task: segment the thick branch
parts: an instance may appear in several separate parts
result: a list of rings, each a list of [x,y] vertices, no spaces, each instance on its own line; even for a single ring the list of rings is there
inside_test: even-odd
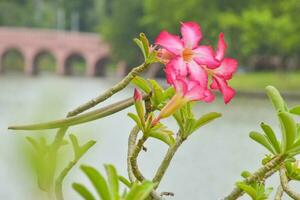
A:
[[[266,164],[260,168],[249,177],[243,181],[243,182],[248,184],[262,179],[264,178],[267,173],[269,177],[272,174],[268,174],[268,172],[273,171],[274,174],[276,172],[272,169],[274,169],[280,165],[285,159],[285,155],[279,155],[277,156],[276,156],[270,161]],[[223,199],[226,200],[234,200],[241,196],[243,194],[243,190],[239,189],[241,188],[236,187],[228,196]]]
[[[280,169],[280,179],[282,188],[286,194],[288,194],[292,199],[296,200],[300,200],[300,194],[297,193],[291,189],[288,185],[289,180],[288,179],[286,175],[286,172],[284,167],[282,166]]]
[[[278,186],[274,200],[281,200],[284,192],[281,185],[279,186]]]
[[[156,187],[156,189],[159,185],[166,171],[169,166],[172,159],[174,155],[182,143],[183,143],[184,139],[180,136],[176,138],[176,141],[174,145],[170,146],[164,158],[155,175],[152,181],[153,182],[157,184]]]

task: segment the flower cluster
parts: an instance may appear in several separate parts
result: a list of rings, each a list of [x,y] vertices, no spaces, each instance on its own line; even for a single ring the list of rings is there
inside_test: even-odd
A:
[[[166,66],[165,70],[168,83],[174,86],[177,94],[177,100],[179,94],[185,102],[192,101],[197,101],[212,102],[215,98],[215,97],[211,90],[219,90],[223,95],[224,102],[227,104],[235,96],[235,91],[228,85],[227,81],[232,78],[233,73],[237,70],[237,60],[230,58],[224,58],[227,46],[222,32],[219,36],[218,47],[216,51],[211,47],[204,45],[199,45],[199,43],[202,38],[202,33],[199,25],[194,22],[186,22],[181,24],[181,32],[182,38],[171,34],[166,31],[162,31],[158,36],[155,42],[155,44],[161,47],[158,51],[158,56],[161,62],[163,62]],[[210,79],[212,83],[208,83]]]

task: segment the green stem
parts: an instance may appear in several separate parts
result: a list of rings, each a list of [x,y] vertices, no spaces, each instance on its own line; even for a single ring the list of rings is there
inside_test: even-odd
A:
[[[29,125],[13,126],[8,127],[9,129],[16,130],[37,130],[50,129],[54,129],[63,127],[67,127],[76,125],[89,122],[95,120],[108,116],[125,109],[132,105],[133,105],[134,101],[132,97],[127,99],[123,100],[96,110],[92,111],[79,115],[49,122],[34,124]]]
[[[277,155],[270,161],[266,164],[260,168],[249,177],[243,181],[243,182],[247,184],[252,183],[259,180],[263,179],[267,173],[269,175],[268,172],[272,171],[275,172],[273,169],[274,169],[277,167],[285,160],[286,156],[284,155]],[[237,187],[233,189],[233,190],[228,196],[223,199],[226,200],[234,200],[238,198],[243,194],[243,190]]]
[[[280,180],[283,191],[289,196],[293,199],[296,200],[300,200],[300,194],[299,194],[294,191],[288,186],[288,182],[289,182],[287,175],[286,177],[286,172],[284,167],[282,166],[279,171],[280,173]]]
[[[70,116],[74,116],[87,110],[93,107],[109,98],[113,95],[126,87],[131,81],[133,79],[140,73],[147,69],[149,65],[148,63],[144,63],[134,68],[129,72],[127,76],[114,86],[111,88],[107,90],[102,94],[95,98],[83,104],[72,111],[69,112],[67,116],[70,117]]]
[[[138,141],[137,146],[136,144],[132,152],[132,153],[129,157],[131,165],[131,168],[133,173],[137,180],[141,182],[145,180],[145,178],[142,174],[138,167],[137,160],[137,158],[139,154],[142,149],[144,144],[148,137],[147,138],[144,134],[143,137]]]
[[[279,186],[278,186],[275,196],[274,200],[281,200],[284,193],[284,192],[281,185]]]
[[[64,199],[63,196],[62,186],[63,182],[64,179],[69,172],[77,163],[79,159],[75,159],[77,160],[74,160],[70,162],[69,163],[67,167],[63,169],[63,170],[57,178],[55,182],[55,187],[56,199],[58,200],[62,200]]]
[[[170,147],[169,148],[164,158],[155,175],[152,181],[157,184],[156,187],[156,189],[159,185],[166,171],[169,166],[174,155],[178,149],[185,139],[179,136],[179,137],[176,138],[176,140],[175,144]]]
[[[127,166],[128,176],[130,180],[132,183],[135,182],[135,178],[136,179],[132,170],[131,159],[132,154],[134,150],[137,137],[139,130],[138,126],[135,126],[132,130],[129,136],[128,140],[128,144],[127,161]]]

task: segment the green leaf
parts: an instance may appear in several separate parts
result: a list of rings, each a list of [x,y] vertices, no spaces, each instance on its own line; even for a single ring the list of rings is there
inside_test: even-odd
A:
[[[300,105],[295,107],[293,107],[292,110],[291,108],[289,112],[296,115],[300,115]]]
[[[118,179],[125,185],[129,188],[132,186],[131,182],[124,177],[123,176],[119,176]]]
[[[159,131],[161,130],[156,131],[152,131],[154,130],[150,131],[149,136],[160,140],[170,146],[174,144],[175,142],[175,140],[172,135],[171,136],[169,132]]]
[[[243,178],[247,178],[252,175],[251,174],[249,171],[248,171],[243,171],[241,174],[241,175]]]
[[[96,200],[96,199],[93,195],[84,185],[77,183],[73,183],[72,185],[73,189],[79,193],[85,200]]]
[[[147,58],[147,54],[144,48],[143,42],[139,39],[137,38],[132,39],[134,40],[134,41],[140,49],[142,52],[144,59],[145,61]]]
[[[286,111],[288,110],[285,102],[281,96],[279,92],[275,87],[271,86],[267,86],[266,88],[267,92],[267,94],[274,107],[276,111]]]
[[[148,197],[150,193],[154,188],[155,184],[149,181],[145,181],[140,185],[135,184],[129,192],[126,197],[125,200],[144,200]]]
[[[140,33],[140,41],[142,42],[144,51],[145,51],[146,58],[148,58],[149,54],[149,45],[150,47],[149,42],[145,34],[144,33]]]
[[[215,112],[211,112],[209,113],[208,113],[200,117],[196,122],[193,129],[193,132],[200,128],[201,127],[205,125],[218,118],[222,116],[220,113]]]
[[[193,118],[188,118],[187,120],[186,118],[185,127],[185,131],[184,129],[185,134],[188,134],[183,136],[186,137],[190,135],[194,132],[195,129],[194,129],[196,122],[197,121]]]
[[[111,193],[112,194],[114,198],[112,199],[117,200],[119,200],[120,199],[119,194],[119,178],[116,170],[114,166],[112,165],[105,165],[106,173],[107,173],[109,186]]]
[[[80,167],[86,175],[87,175],[89,179],[92,183],[97,192],[101,198],[103,200],[112,200],[110,192],[107,184],[103,176],[94,168],[89,166],[84,166],[84,165]]]
[[[288,150],[292,147],[295,140],[296,134],[297,129],[296,124],[290,113],[284,112],[280,112],[279,114],[278,112],[279,120],[281,125],[282,133],[282,147],[284,152]]]
[[[172,87],[167,88],[164,93],[164,97],[165,99],[169,98],[170,99],[174,96],[175,92],[175,91],[174,87],[170,86]]]
[[[153,94],[151,99],[153,100],[155,105],[157,106],[165,100],[164,95],[164,91],[162,87],[154,80],[149,80],[149,81],[152,86],[152,88]]]
[[[134,85],[142,90],[147,94],[149,94],[151,91],[151,87],[149,86],[149,82],[141,77],[139,76],[137,76],[130,82]]]
[[[77,159],[78,159],[83,155],[95,144],[96,144],[96,141],[92,140],[88,142],[82,146],[79,145],[78,140],[76,136],[72,134],[69,135],[69,136],[72,144],[76,160]]]
[[[272,154],[276,154],[272,146],[268,140],[265,136],[257,132],[252,131],[251,133],[250,131],[250,138],[262,145],[269,150]]]
[[[144,127],[143,126],[139,117],[136,115],[132,113],[128,113],[128,116],[135,121],[137,126],[138,126],[142,131]]]
[[[269,141],[272,145],[275,150],[276,153],[280,153],[281,152],[281,148],[279,143],[274,132],[270,126],[264,123],[261,123],[261,127],[265,133]]]
[[[245,192],[254,200],[256,200],[256,193],[255,189],[245,183],[239,182],[235,184],[238,186],[236,187],[238,187]]]

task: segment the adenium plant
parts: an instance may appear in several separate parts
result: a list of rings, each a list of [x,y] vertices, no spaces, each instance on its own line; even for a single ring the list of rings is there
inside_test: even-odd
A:
[[[100,199],[107,200],[136,200],[153,199],[160,200],[177,192],[159,192],[159,186],[177,150],[193,133],[204,125],[222,116],[217,112],[210,112],[197,117],[193,112],[193,104],[198,103],[213,103],[215,96],[214,91],[220,91],[225,104],[229,103],[235,95],[234,89],[229,86],[228,82],[239,67],[236,59],[226,57],[227,45],[224,38],[224,34],[220,33],[216,48],[200,44],[203,37],[199,24],[192,22],[181,22],[181,37],[162,30],[152,46],[144,33],[134,40],[141,50],[144,57],[144,62],[133,69],[125,78],[102,94],[69,112],[66,118],[48,122],[28,125],[10,126],[9,129],[18,130],[28,130],[57,129],[56,135],[52,143],[48,144],[44,139],[38,140],[32,137],[27,138],[34,148],[36,153],[38,185],[40,189],[48,193],[51,199],[63,200],[63,181],[79,161],[96,142],[92,140],[80,145],[75,134],[68,134],[74,154],[69,163],[62,171],[58,171],[57,164],[57,159],[60,149],[69,143],[65,137],[69,127],[100,119],[118,112],[134,105],[136,112],[127,114],[136,123],[129,135],[127,158],[127,177],[119,175],[115,167],[110,164],[105,165],[106,177],[99,171],[92,166],[84,165],[80,167],[92,183],[94,191],[80,183],[74,183],[73,187],[83,199],[90,200]],[[268,199],[272,189],[265,184],[265,180],[273,174],[279,172],[281,183],[276,192],[275,199],[281,199],[284,192],[294,199],[300,199],[299,195],[288,186],[288,181],[300,181],[300,169],[295,156],[300,153],[300,125],[294,120],[294,115],[300,115],[300,106],[289,108],[277,90],[271,86],[267,86],[267,93],[276,111],[281,129],[281,138],[279,139],[271,127],[265,123],[260,124],[263,132],[250,132],[250,138],[263,146],[270,153],[262,159],[262,167],[254,172],[242,171],[242,180],[237,182],[233,190],[223,199],[230,200],[238,199],[245,193],[254,200]],[[144,176],[138,165],[137,159],[146,141],[156,139],[168,146],[168,151],[152,178]],[[165,67],[166,80],[170,87],[164,88],[155,81],[143,78],[137,75],[149,68],[154,62],[161,62]],[[107,100],[113,95],[126,87],[131,83],[135,87],[132,97],[92,111],[84,112],[100,103]],[[163,119],[173,117],[178,125],[176,133],[164,124]],[[124,187],[119,187],[121,182]]]

